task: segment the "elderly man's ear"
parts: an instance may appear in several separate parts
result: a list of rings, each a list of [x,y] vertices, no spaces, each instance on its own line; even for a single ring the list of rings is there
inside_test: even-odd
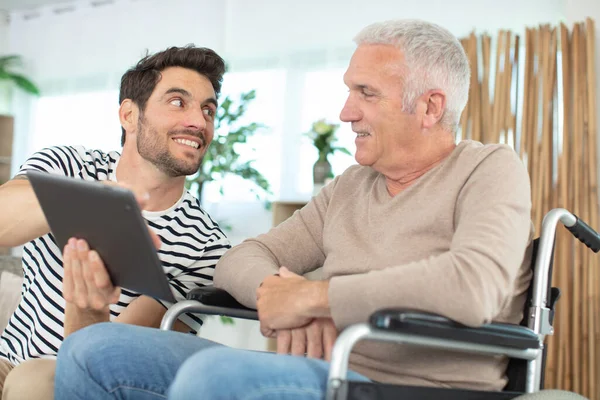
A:
[[[424,110],[422,125],[423,129],[430,129],[434,127],[442,118],[445,111],[446,101],[445,95],[442,91],[438,90],[432,90],[423,95],[423,101],[422,105]]]

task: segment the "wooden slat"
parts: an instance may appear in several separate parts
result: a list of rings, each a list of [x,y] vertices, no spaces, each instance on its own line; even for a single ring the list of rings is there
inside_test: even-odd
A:
[[[556,49],[557,45],[556,40],[556,29],[549,30],[549,28],[544,30],[544,42],[548,44],[547,50],[543,56],[542,70],[543,82],[542,121],[542,152],[539,163],[542,189],[541,203],[538,215],[541,217],[553,207],[554,198],[553,194],[554,190],[552,168],[554,154],[553,149],[553,140],[554,136],[553,127],[553,121],[554,103],[556,95]],[[556,360],[556,352],[552,349],[548,353],[548,362],[549,373],[547,377],[549,384],[554,384],[552,374]],[[550,338],[549,345],[554,343],[554,338]]]
[[[512,126],[511,99],[510,97],[512,85],[512,65],[511,54],[513,38],[512,32],[506,32],[504,47],[504,68],[502,94],[502,105],[500,117],[499,141],[511,145],[509,141],[509,127]]]
[[[467,130],[471,105],[472,104],[472,100],[469,95],[469,99],[461,115],[460,120],[460,125],[462,137],[462,140],[469,139],[469,136]],[[467,39],[461,39],[460,41],[463,48],[468,57],[469,48],[468,44],[469,40]],[[473,74],[473,70],[471,65],[471,74]],[[470,90],[469,93],[470,95]]]
[[[482,127],[481,116],[481,90],[478,74],[479,65],[478,54],[478,42],[476,34],[472,33],[469,37],[470,61],[472,71],[471,78],[471,85],[470,89],[472,101],[471,118],[470,122],[471,126],[471,139],[477,141],[481,141],[481,131]]]
[[[571,211],[579,215],[579,206],[578,201],[580,194],[580,182],[581,138],[582,125],[581,108],[581,84],[579,74],[581,70],[579,54],[581,38],[580,28],[577,23],[573,28],[572,49],[571,55],[572,59],[572,67],[575,74],[573,88],[574,93],[573,100],[573,145],[570,159],[572,163],[573,173],[571,178],[572,188],[571,193],[574,200],[571,205]],[[572,290],[571,329],[572,327],[571,357],[572,376],[571,377],[571,390],[580,393],[581,389],[581,364],[580,349],[581,327],[581,303],[580,294],[581,290],[580,261],[580,251],[574,251],[573,268],[572,280],[573,280]]]
[[[504,67],[503,60],[503,51],[505,40],[505,31],[499,31],[496,47],[496,61],[494,93],[494,98],[492,112],[492,128],[490,133],[491,135],[489,139],[491,143],[498,143],[499,135],[501,120],[501,108],[502,106],[503,84],[504,75],[503,71]]]
[[[598,199],[597,170],[597,113],[595,50],[595,25],[593,19],[587,18],[585,22],[586,40],[586,73],[588,93],[587,99],[588,119],[588,144],[587,148],[588,170],[588,180],[589,222],[593,228],[598,229],[598,214],[599,210]],[[600,380],[599,368],[598,345],[599,337],[596,328],[598,322],[600,309],[599,304],[599,295],[600,287],[596,278],[599,265],[597,256],[588,252],[590,256],[587,268],[589,273],[587,282],[589,315],[588,323],[586,327],[588,331],[588,347],[589,383],[589,397],[600,398],[598,381]]]
[[[527,27],[525,35],[525,58],[523,92],[523,105],[521,123],[521,138],[519,149],[519,154],[522,160],[524,159],[528,153],[527,145],[529,141],[528,138],[530,114],[532,92],[531,87],[531,83],[533,72],[534,47],[532,29],[528,28]]]
[[[481,42],[482,52],[482,65],[483,69],[482,73],[481,92],[481,106],[482,128],[480,139],[482,143],[487,143],[490,136],[492,127],[492,104],[491,104],[489,87],[490,71],[491,43],[491,37],[487,35],[483,35]]]
[[[543,54],[546,48],[543,42],[543,26],[535,32],[535,55],[534,62],[538,67],[534,74],[532,89],[530,133],[529,141],[530,141],[529,157],[530,176],[532,184],[532,217],[536,232],[540,232],[541,227],[539,222],[540,218],[538,217],[540,206],[540,192],[539,187],[541,184],[541,179],[538,168],[538,161],[541,155],[541,147],[539,141],[539,101],[541,89],[540,88],[543,80],[540,75],[540,69],[544,59]]]
[[[560,46],[561,56],[563,96],[562,100],[563,108],[562,147],[558,162],[558,185],[559,199],[558,206],[569,209],[568,200],[568,166],[568,157],[570,149],[571,123],[572,118],[571,105],[571,81],[572,77],[569,54],[570,50],[568,29],[564,23],[560,25]],[[571,235],[560,229],[558,237],[556,264],[555,268],[558,278],[556,285],[562,290],[562,297],[559,308],[565,310],[570,309],[570,290],[568,268],[571,264],[570,255],[570,246],[572,242]],[[568,313],[557,312],[556,332],[558,345],[558,354],[556,372],[555,388],[566,388],[567,384],[565,379],[570,373],[570,365],[568,361],[567,354],[570,335]]]
[[[509,122],[509,128],[512,132],[512,143],[516,151],[519,152],[519,144],[517,134],[517,117],[519,114],[519,89],[520,85],[518,77],[519,77],[520,63],[519,65],[520,57],[519,55],[520,51],[521,39],[519,35],[516,35],[515,38],[513,50],[513,73],[511,77],[512,85],[511,94],[514,90],[514,99],[515,97],[514,105],[510,106],[510,100],[513,95],[509,96],[509,107],[511,110],[511,118]]]
[[[547,111],[547,107],[550,100],[548,89],[549,82],[548,73],[550,62],[551,33],[548,26],[543,26],[541,30],[541,46],[539,54],[540,73],[539,84],[539,90],[541,93],[541,100],[539,121],[536,132],[536,140],[539,153],[539,157],[535,154],[534,163],[536,170],[536,184],[534,188],[534,205],[535,225],[539,232],[541,229],[541,224],[545,207],[545,200],[547,181],[549,174],[547,166],[547,161],[549,152],[546,132],[548,128]]]

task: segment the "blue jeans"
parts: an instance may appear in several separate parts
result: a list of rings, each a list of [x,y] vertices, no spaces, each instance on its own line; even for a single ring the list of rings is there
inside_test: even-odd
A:
[[[90,326],[69,336],[62,345],[58,354],[55,384],[55,398],[62,400],[80,399],[93,400],[116,399],[182,399],[248,399],[322,399],[325,393],[329,364],[321,360],[228,348],[207,340],[190,335],[115,323],[103,323]],[[364,376],[349,371],[348,379],[368,381]]]

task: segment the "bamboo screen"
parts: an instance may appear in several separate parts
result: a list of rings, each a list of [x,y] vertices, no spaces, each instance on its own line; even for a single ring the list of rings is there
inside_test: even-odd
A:
[[[490,36],[472,34],[461,41],[470,60],[472,71],[470,98],[461,120],[461,138],[491,143],[508,143],[519,153],[528,169],[532,185],[532,218],[538,236],[544,214],[553,208],[562,207],[576,214],[594,228],[598,229],[597,163],[596,148],[597,133],[594,21],[589,19],[570,28],[545,25],[526,30],[524,37],[500,30],[495,40],[495,51]],[[600,278],[598,256],[577,241],[563,228],[558,228],[552,283],[562,291],[554,323],[555,335],[548,337],[548,353],[544,387],[575,391],[593,400],[600,400]]]

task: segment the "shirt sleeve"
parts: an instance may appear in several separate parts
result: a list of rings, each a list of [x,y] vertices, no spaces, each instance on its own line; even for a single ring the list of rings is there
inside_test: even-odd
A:
[[[459,193],[455,208],[455,231],[448,251],[439,255],[406,264],[361,274],[332,277],[328,294],[332,316],[338,328],[342,329],[351,324],[367,321],[370,315],[377,310],[396,307],[414,309],[439,314],[470,326],[477,326],[491,321],[512,297],[514,284],[524,259],[532,230],[530,215],[531,211],[530,184],[527,171],[512,149],[493,151],[473,171]]]
[[[60,175],[72,177],[80,176],[83,166],[83,162],[77,151],[74,148],[65,146],[54,146],[37,151],[30,157],[26,161],[20,168],[17,175],[23,175],[32,170],[45,172]]]

